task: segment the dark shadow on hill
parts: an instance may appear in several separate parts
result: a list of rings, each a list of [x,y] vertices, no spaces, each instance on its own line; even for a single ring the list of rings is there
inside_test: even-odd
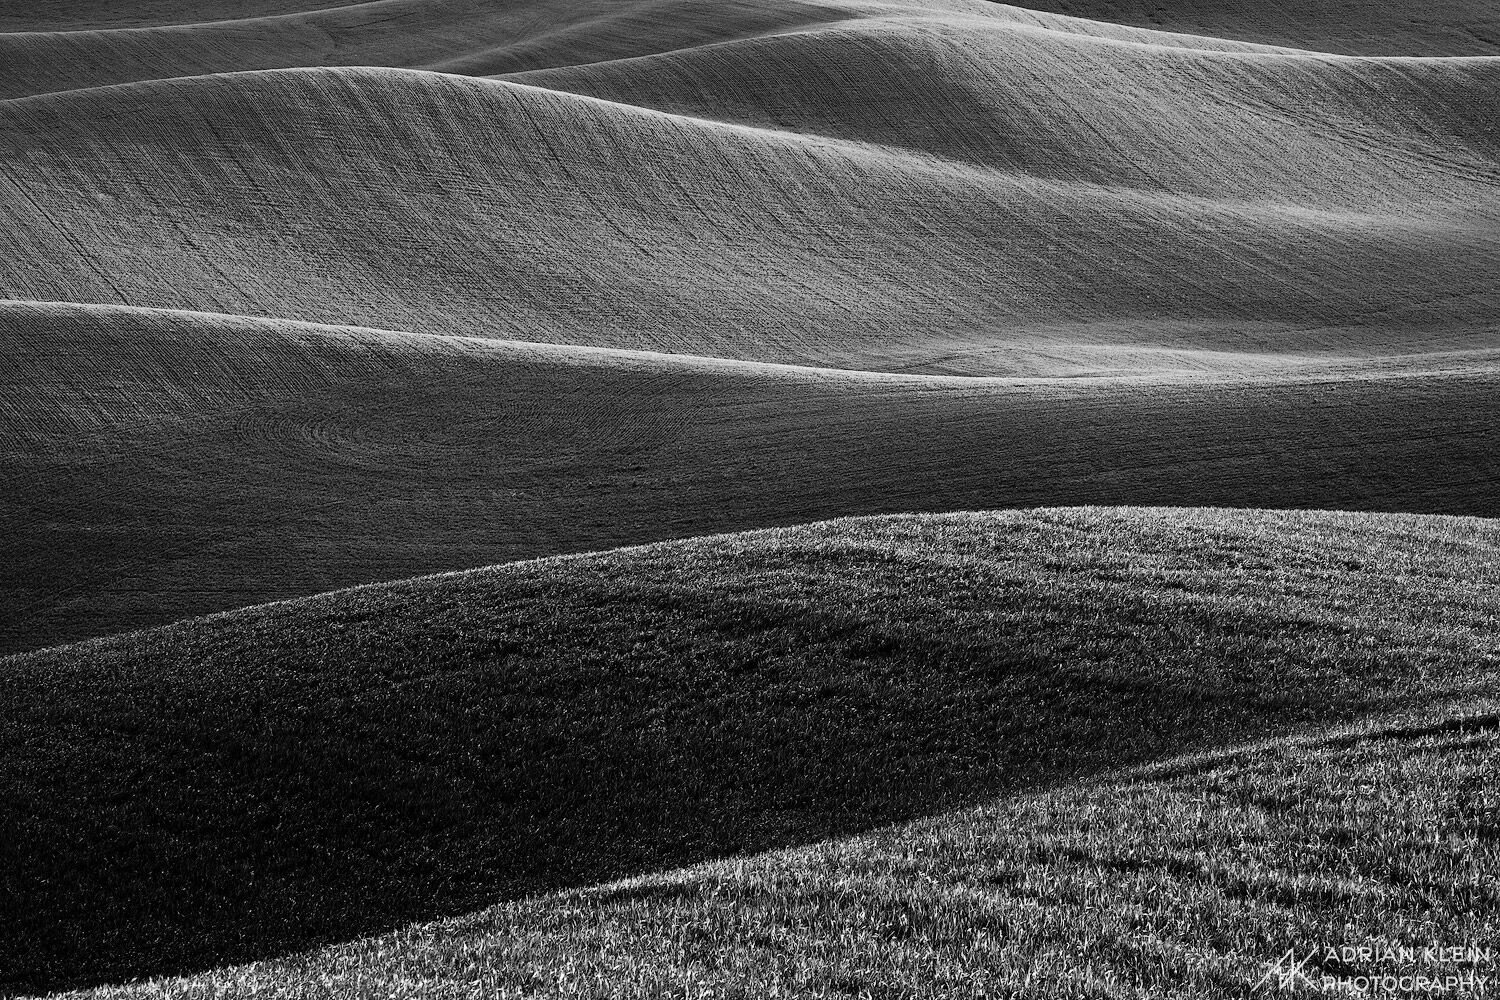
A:
[[[1487,614],[1462,574],[1391,573],[1403,593],[1382,592],[1329,541],[1326,560],[1305,544],[1339,527],[1310,514],[1278,540],[1252,531],[1207,545],[1165,514],[1136,524],[1083,514],[904,520],[880,538],[842,525],[762,538],[680,544],[336,594],[0,662],[0,986],[39,992],[233,963],[475,909],[496,900],[841,835],[1109,768],[1278,733],[1300,722],[1391,708],[1431,695],[1432,677],[1457,690],[1494,665],[1460,650],[1466,613]],[[1266,580],[1313,582],[1317,600],[1257,591],[1244,573],[1285,540],[1300,552]],[[1389,600],[1388,620],[1352,627],[1359,615],[1310,614],[1322,602]],[[1425,601],[1443,601],[1444,621],[1423,627]],[[1166,552],[1170,567],[1140,570],[1141,554]]]

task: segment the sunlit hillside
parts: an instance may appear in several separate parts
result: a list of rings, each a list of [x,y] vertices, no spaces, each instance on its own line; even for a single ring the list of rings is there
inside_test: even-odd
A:
[[[1287,950],[1324,942],[1495,938],[1495,703],[1500,634],[1500,12],[1479,0],[1042,0],[1022,6],[963,0],[0,0],[0,995],[100,989],[96,996],[1246,997]]]

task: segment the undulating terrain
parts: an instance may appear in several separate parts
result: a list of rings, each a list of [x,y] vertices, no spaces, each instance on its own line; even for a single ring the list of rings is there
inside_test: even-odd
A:
[[[820,995],[1243,996],[1286,948],[1343,937],[1494,939],[1500,558],[1500,10],[1478,0],[1075,0],[374,0],[0,0],[0,993],[117,985],[124,994],[445,995]]]
[[[842,515],[1089,502],[1496,513],[1494,383],[1500,303],[1500,59],[1354,58],[1113,25],[987,3],[596,3],[389,0],[334,8],[229,11],[59,2],[13,10],[0,37],[0,292],[2,448],[7,460],[0,649],[17,651],[330,588],[516,559]],[[1483,34],[1486,14],[1409,10],[1424,45],[1460,29]],[[1291,44],[1307,10],[1255,20],[1255,32]],[[1369,31],[1400,31],[1403,19],[1371,5]]]
[[[843,521],[508,565],[276,604],[11,659],[0,679],[10,712],[0,751],[11,789],[30,808],[12,814],[4,888],[33,907],[14,916],[0,953],[39,983],[116,978],[257,956],[472,909],[493,901],[858,831],[1148,761],[1373,716],[1423,713],[1493,698],[1500,670],[1495,597],[1500,530],[1495,521],[1427,516],[1077,508]],[[1495,756],[1474,761],[1477,783],[1495,779]],[[1386,899],[1395,919],[1416,919],[1408,907]]]

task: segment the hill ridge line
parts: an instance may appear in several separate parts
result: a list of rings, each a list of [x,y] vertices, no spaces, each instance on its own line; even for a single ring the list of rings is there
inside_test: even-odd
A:
[[[509,78],[523,75],[611,65],[623,65],[692,52],[709,51],[768,39],[828,33],[856,25],[871,29],[930,23],[983,26],[992,31],[1052,36],[1131,47],[1225,56],[1347,59],[1385,61],[1410,58],[1437,61],[1445,59],[1488,58],[1500,59],[1500,56],[1410,57],[1367,57],[1245,42],[1212,36],[1139,28],[1018,8],[1030,15],[1097,25],[1127,33],[1217,43],[1204,46],[1113,36],[1003,18],[986,18],[971,14],[934,15],[910,14],[897,7],[889,14],[835,18],[799,26],[758,32],[652,52],[496,74],[482,74],[481,78]],[[411,68],[436,68],[442,63]]]
[[[1417,232],[1466,232],[1480,215],[1471,204],[1462,216],[1403,216],[1294,202],[1247,201],[1149,186],[1058,177],[978,162],[910,146],[845,138],[820,132],[807,132],[664,110],[499,76],[487,77],[403,67],[360,65],[356,66],[305,66],[231,71],[126,82],[10,98],[0,98],[0,107],[70,99],[101,98],[110,93],[139,92],[153,87],[180,88],[271,77],[341,78],[355,83],[362,80],[384,82],[384,78],[441,81],[447,86],[530,92],[563,101],[754,138],[810,146],[877,163],[895,161],[916,169],[978,182],[1001,180],[1029,190],[1072,191],[1105,198],[1127,198],[1145,204],[1183,206],[1252,215],[1264,214],[1307,221],[1365,224]],[[1469,181],[1500,182],[1500,165],[1477,162],[1442,164],[1441,171]],[[1500,56],[1490,57],[1460,57],[1488,61],[1500,69]]]
[[[1500,60],[1500,55],[1360,55],[1129,25],[1000,4],[993,5],[1007,14],[987,17],[968,11],[943,11],[894,5],[874,13],[869,8],[850,8],[845,17],[831,16],[794,25],[749,31],[722,38],[631,55],[562,63],[496,74],[452,72],[446,68],[519,46],[523,48],[551,35],[576,29],[580,23],[604,19],[603,15],[580,22],[560,24],[534,35],[521,34],[501,43],[447,57],[401,65],[380,62],[339,64],[322,63],[229,70],[222,74],[303,69],[375,68],[443,73],[480,79],[504,79],[532,74],[628,64],[776,38],[864,27],[930,25],[969,26],[995,32],[1052,37],[1107,46],[1251,59],[1284,59],[1315,62],[1355,62],[1398,65],[1413,63],[1432,64]],[[294,24],[363,7],[407,4],[410,0],[373,0],[369,3],[220,21],[191,22],[180,24],[27,31],[0,31],[0,41],[185,33],[224,26]],[[217,73],[175,74],[0,98],[9,101],[123,85],[221,75]],[[1089,25],[1091,30],[1076,30],[1068,25]],[[341,30],[358,29],[363,25],[342,25]]]
[[[201,21],[173,22],[140,25],[28,30],[0,30],[0,37],[47,36],[152,32],[234,25],[245,25],[269,22],[297,20],[323,14],[331,14],[367,8],[407,4],[410,0],[356,0],[356,2],[326,7],[317,7],[277,14],[265,14],[246,17]]]
[[[833,367],[615,347],[393,329],[346,324],[331,324],[278,316],[257,316],[196,310],[58,300],[0,299],[0,317],[46,316],[50,312],[72,312],[101,317],[128,315],[160,317],[184,321],[207,320],[244,324],[277,336],[295,330],[336,341],[362,336],[398,342],[462,346],[470,350],[541,355],[560,363],[633,361],[665,367],[730,372],[746,375],[771,374],[795,378],[839,378],[855,381],[927,384],[935,386],[1075,386],[1127,382],[1144,385],[1242,385],[1247,383],[1314,384],[1331,378],[1328,367],[1357,369],[1382,363],[1422,360],[1500,358],[1500,346],[1362,355],[1334,354],[1327,355],[1160,348],[1167,353],[1275,359],[1285,366],[1277,371],[1156,370],[1072,375],[970,375]],[[1336,378],[1371,380],[1448,377],[1489,373],[1469,367],[1400,369],[1383,371],[1338,371]],[[1151,349],[1151,344],[1141,344],[1137,350]]]
[[[259,316],[198,310],[59,300],[0,299],[0,317],[30,312],[44,314],[54,307],[96,315],[134,314],[187,319],[206,318],[254,325],[275,333],[277,327],[286,326],[336,340],[354,335],[371,335],[382,338],[437,343],[453,343],[486,350],[531,352],[603,359],[626,358],[697,367],[742,369],[747,371],[783,370],[789,373],[828,374],[884,380],[950,382],[1029,382],[1035,379],[1004,376],[908,373],[758,361],[725,357],[602,346],[393,329],[352,324],[332,324],[278,316]]]
[[[993,14],[984,16],[974,11],[950,10],[898,3],[881,3],[886,12],[872,14],[870,6],[849,6],[846,18],[832,17],[825,23],[853,22],[903,16],[916,21],[959,21],[980,23],[1002,28],[1021,27],[1054,32],[1063,30],[1023,23],[1022,18],[1057,22],[1095,25],[1107,32],[1114,31],[1132,35],[1149,35],[1210,41],[1248,53],[1257,51],[1320,54],[1318,50],[1248,41],[1211,35],[1142,27],[1104,20],[1050,12],[1011,4],[998,3],[986,4]],[[212,20],[158,23],[137,25],[23,30],[0,30],[0,37],[66,36],[156,33],[209,28],[291,22],[339,15],[368,8],[411,7],[411,0],[365,0],[358,2],[277,13]],[[567,30],[576,26],[576,21],[554,25],[551,30]],[[720,41],[729,41],[758,37],[757,32]],[[685,46],[663,52],[682,51],[700,46]],[[838,5],[829,3],[831,13]],[[767,34],[781,33],[775,29]]]
[[[883,2],[878,13],[868,6],[850,6],[847,15],[796,27],[749,33],[699,44],[665,49],[635,57],[612,58],[589,62],[558,64],[558,69],[643,58],[816,29],[831,25],[897,20],[980,24],[999,30],[1071,35],[1099,42],[1154,48],[1170,48],[1211,54],[1254,57],[1264,56],[1393,62],[1410,60],[1433,61],[1500,59],[1500,55],[1368,55],[1340,53],[1305,46],[1255,41],[1200,32],[1141,26],[992,1],[986,7],[996,13],[986,17],[975,10],[944,9]],[[63,36],[169,33],[209,28],[294,23],[375,8],[409,8],[412,0],[363,0],[359,2],[244,17],[120,26],[0,30],[0,38],[20,39]],[[513,41],[523,43],[557,30],[571,30],[577,23],[562,23],[538,36],[519,36]],[[1051,25],[1090,25],[1093,31],[1075,31]],[[837,8],[830,3],[830,14]]]
[[[193,625],[259,615],[267,610],[314,603],[412,585],[480,577],[484,575],[547,566],[588,563],[601,557],[637,554],[733,540],[751,542],[846,526],[954,522],[995,514],[1011,516],[1072,515],[1104,512],[1116,516],[1179,514],[1242,514],[1244,509],[1217,505],[1100,505],[1084,504],[1013,508],[995,511],[980,508],[832,517],[786,525],[707,533],[577,552],[568,552],[375,581],[234,607],[200,615],[192,615],[154,625],[0,655],[0,665],[68,650],[84,650]],[[1472,515],[1348,510],[1336,508],[1254,508],[1252,514],[1265,517],[1331,516],[1380,521],[1455,522],[1500,525],[1500,519]]]

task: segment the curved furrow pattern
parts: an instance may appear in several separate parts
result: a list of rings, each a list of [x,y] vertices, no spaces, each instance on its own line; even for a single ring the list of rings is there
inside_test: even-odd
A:
[[[350,6],[377,7],[389,4],[391,0],[290,0],[135,0],[127,5],[114,0],[0,0],[0,32],[47,32],[134,28],[207,23],[284,15],[303,15],[311,11]]]
[[[294,67],[383,66],[462,72],[505,72],[632,56],[806,26],[850,16],[850,9],[834,0],[637,0],[624,4],[606,0],[535,0],[501,5],[482,0],[384,0],[262,15],[123,28],[0,33],[0,99],[147,80]]]
[[[1442,94],[1491,93],[1489,64],[1426,64],[1398,78],[1384,64],[1333,63],[1315,80],[1349,95],[1384,79],[1434,153],[1406,156],[1398,143],[1360,163],[1372,178],[1363,194],[1338,186],[1329,165],[1349,142],[1299,149],[1307,133],[1171,127],[1141,133],[1185,156],[1206,141],[1238,166],[1200,173],[1137,142],[1162,177],[1151,181],[1100,143],[1080,141],[1094,119],[1054,111],[1052,134],[1018,126],[991,147],[1012,169],[997,170],[866,143],[698,119],[527,86],[392,70],[304,70],[185,80],[30,99],[0,106],[0,163],[28,198],[0,208],[18,253],[0,260],[0,293],[19,299],[112,302],[415,331],[651,350],[827,366],[972,374],[1013,373],[1005,348],[1032,353],[1038,340],[1211,350],[1301,352],[1305,343],[1341,343],[1348,352],[1380,353],[1446,338],[1455,349],[1482,346],[1497,310],[1500,204],[1475,118],[1431,113]],[[1220,172],[1248,193],[1226,191]]]
[[[1159,30],[1194,33],[1352,54],[1442,56],[1500,54],[1500,10],[1482,0],[1258,0],[1250,4],[1237,0],[1028,0],[1026,6],[1076,17],[1100,19]]]
[[[536,556],[854,514],[1024,506],[1055,502],[1213,504],[1499,514],[1495,351],[1382,357],[1258,358],[1253,375],[1185,370],[1116,378],[976,379],[873,374],[357,330],[136,310],[35,305],[0,309],[0,334],[9,364],[0,375],[0,454],[9,472],[0,488],[0,650],[25,649],[333,587]]]
[[[969,20],[914,22],[895,17],[597,64],[511,75],[508,79],[669,112],[862,141],[1042,177],[1254,202],[1290,203],[1388,212],[1439,197],[1448,184],[1477,185],[1493,198],[1500,154],[1500,60],[1359,60],[1302,54],[1217,52],[1128,44],[1071,32]]]
[[[1500,19],[1479,0],[1378,4],[1371,0],[1046,0],[1035,10],[976,0],[140,0],[0,0],[0,980],[5,995],[253,959],[606,879],[847,834],[1129,764],[1370,716],[1414,718],[1494,700],[1500,496]],[[1107,962],[1101,983],[1237,992],[1245,942],[1292,926],[1240,908],[1233,957]],[[473,935],[437,953],[468,989],[500,989]],[[360,990],[443,989],[384,951]],[[1420,902],[1428,925],[1478,901],[1468,884]],[[1396,939],[1410,914],[1381,904],[1370,939]],[[306,955],[296,975],[340,988]]]

